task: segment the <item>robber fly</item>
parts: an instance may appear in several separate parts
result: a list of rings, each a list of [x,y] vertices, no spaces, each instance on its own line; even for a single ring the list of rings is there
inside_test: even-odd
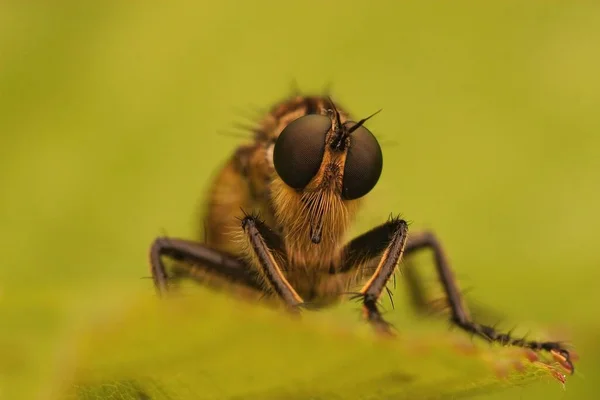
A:
[[[297,95],[276,104],[254,128],[254,142],[238,148],[217,175],[209,195],[205,217],[206,239],[204,243],[174,238],[158,237],[151,246],[151,267],[154,283],[160,295],[172,287],[162,258],[167,257],[179,263],[178,276],[183,272],[195,277],[216,277],[276,298],[293,311],[308,306],[316,308],[334,304],[356,284],[362,284],[362,288],[353,295],[361,300],[365,317],[377,330],[386,333],[392,332],[380,311],[378,301],[402,258],[426,249],[433,252],[437,273],[443,287],[451,315],[451,322],[465,331],[493,342],[550,352],[573,372],[570,354],[559,342],[541,342],[515,338],[472,320],[439,241],[431,231],[408,235],[408,225],[402,218],[394,217],[344,244],[342,242],[363,200],[379,180],[383,166],[382,150],[376,138],[364,124],[375,114],[355,122],[343,108],[326,96],[303,96]]]

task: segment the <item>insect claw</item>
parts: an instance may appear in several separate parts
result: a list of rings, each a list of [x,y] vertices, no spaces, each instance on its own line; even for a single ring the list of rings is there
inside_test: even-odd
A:
[[[378,334],[382,334],[389,337],[394,337],[399,332],[395,327],[395,326],[382,318],[376,321],[372,321],[372,324]]]

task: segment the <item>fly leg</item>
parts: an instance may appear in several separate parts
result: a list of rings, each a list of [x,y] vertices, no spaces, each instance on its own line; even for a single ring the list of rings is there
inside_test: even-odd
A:
[[[565,349],[560,342],[543,342],[512,337],[507,333],[500,333],[492,327],[474,322],[463,302],[462,296],[453,273],[439,241],[432,232],[423,232],[411,236],[407,242],[405,249],[405,256],[428,249],[433,252],[437,275],[444,289],[451,312],[451,322],[463,330],[483,338],[488,341],[507,345],[527,348],[537,351],[543,350],[549,352],[560,359],[562,364],[573,373],[574,368],[569,351]]]
[[[275,254],[272,248],[277,247],[280,242],[280,238],[261,221],[256,217],[247,214],[242,220],[242,228],[246,236],[250,256],[252,262],[269,288],[281,298],[291,311],[297,311],[304,301],[287,280],[276,259]]]
[[[343,273],[360,267],[362,262],[376,257],[380,257],[379,263],[369,280],[357,294],[363,301],[363,309],[367,320],[379,331],[386,333],[391,333],[390,326],[383,318],[377,306],[377,302],[401,259],[407,239],[408,225],[403,219],[394,218],[389,221],[356,238],[346,245],[344,252],[346,257],[340,271]]]
[[[174,260],[189,263],[185,267],[191,273],[196,269],[218,277],[223,278],[230,282],[237,283],[258,291],[264,291],[263,287],[252,272],[244,262],[226,253],[218,251],[200,243],[176,238],[160,237],[155,239],[151,246],[150,255],[151,272],[157,293],[161,295],[168,291],[168,277],[162,257],[168,257]]]

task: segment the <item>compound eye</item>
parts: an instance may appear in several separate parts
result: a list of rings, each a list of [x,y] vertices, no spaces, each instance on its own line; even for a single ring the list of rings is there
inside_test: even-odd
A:
[[[350,134],[350,146],[346,158],[344,170],[342,195],[345,199],[350,200],[359,198],[371,191],[378,181],[382,172],[383,162],[382,152],[379,143],[373,134],[362,125]],[[346,122],[344,125],[348,130],[357,123],[354,122]]]
[[[329,117],[316,114],[309,114],[296,119],[285,127],[277,139],[273,152],[273,161],[276,172],[287,185],[295,189],[301,189],[305,188],[318,171],[324,156],[326,134],[331,129],[332,123]]]

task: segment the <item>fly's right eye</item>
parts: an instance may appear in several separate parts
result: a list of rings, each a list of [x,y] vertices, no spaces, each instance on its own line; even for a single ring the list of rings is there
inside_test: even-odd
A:
[[[315,114],[309,114],[296,119],[285,127],[279,136],[275,144],[273,154],[273,161],[276,172],[287,185],[295,189],[301,189],[305,188],[318,171],[324,156],[326,136],[332,125],[331,119],[327,116]]]

